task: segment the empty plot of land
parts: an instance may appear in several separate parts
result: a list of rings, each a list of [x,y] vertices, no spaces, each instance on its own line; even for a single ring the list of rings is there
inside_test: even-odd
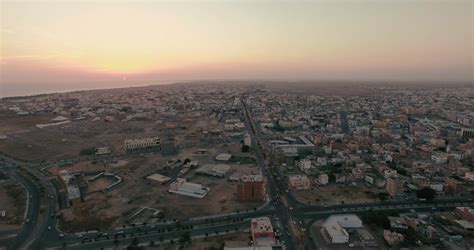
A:
[[[110,176],[101,176],[94,180],[90,181],[87,182],[86,194],[88,193],[92,193],[98,191],[104,190],[110,185],[115,182],[115,178],[114,178]]]
[[[65,170],[69,173],[81,173],[86,172],[84,173],[93,172],[97,172],[106,170],[106,166],[105,164],[101,162],[88,161],[86,162],[80,162],[72,164],[65,165],[63,166],[53,166],[48,168],[47,170],[50,174],[54,175],[58,175],[61,170]]]
[[[14,229],[21,224],[26,207],[26,193],[23,187],[10,181],[5,182],[0,184],[0,231]]]
[[[326,186],[322,186],[315,188],[312,190],[299,190],[295,192],[297,199],[304,203],[308,203],[308,202],[328,205],[342,203],[358,203],[373,202],[377,200],[373,190],[363,186],[358,186],[358,187],[338,185],[333,184]]]

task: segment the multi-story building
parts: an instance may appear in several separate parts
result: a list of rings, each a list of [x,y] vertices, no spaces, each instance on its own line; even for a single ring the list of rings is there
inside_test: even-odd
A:
[[[455,212],[459,214],[465,220],[472,222],[474,222],[474,208],[466,207],[456,207],[456,208]]]
[[[247,132],[244,136],[243,144],[246,146],[250,147],[251,145],[251,138],[249,134]]]
[[[391,177],[387,179],[386,188],[387,191],[392,197],[397,196],[403,193],[404,185],[403,180],[402,180],[398,177]]]
[[[303,159],[298,162],[298,166],[302,171],[306,171],[310,169],[311,169],[312,165],[311,166],[311,161],[308,159]]]
[[[262,217],[258,218],[253,218],[251,221],[251,235],[255,246],[260,247],[268,246],[269,247],[275,245],[277,242],[274,234],[272,225],[270,219],[267,217]]]
[[[324,185],[328,184],[329,180],[329,178],[327,174],[320,174],[318,177],[317,181],[319,185]]]
[[[310,187],[310,181],[308,177],[304,175],[289,175],[288,177],[288,181],[291,188],[297,189],[300,190],[309,189]]]
[[[124,146],[126,151],[133,150],[142,149],[156,147],[160,145],[160,138],[158,137],[151,137],[151,138],[131,139],[126,139],[124,142]]]
[[[246,175],[241,177],[242,182],[238,184],[237,189],[237,199],[241,201],[260,201],[264,200],[266,192],[266,185],[265,181],[261,175]]]
[[[474,129],[470,129],[464,128],[462,129],[461,130],[461,135],[464,140],[467,140],[471,138],[474,138]]]

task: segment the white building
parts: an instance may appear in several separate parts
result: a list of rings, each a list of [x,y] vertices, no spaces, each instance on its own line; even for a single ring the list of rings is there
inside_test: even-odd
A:
[[[176,181],[172,182],[168,191],[171,193],[174,193],[188,196],[198,198],[204,198],[210,190],[210,188],[208,187],[203,187],[202,185],[188,182],[186,182],[186,180],[181,178],[177,178]]]
[[[328,243],[332,243],[336,244],[341,243],[349,243],[349,234],[346,229],[351,229],[362,228],[362,222],[357,215],[351,214],[346,214],[344,215],[332,215],[328,217],[321,227],[321,232],[323,236]]]
[[[317,183],[320,185],[324,185],[328,184],[329,180],[329,178],[327,174],[320,174],[317,179]]]
[[[306,171],[307,171],[312,168],[311,161],[308,159],[303,159],[298,162],[298,166],[301,170],[305,172]]]
[[[110,148],[108,147],[99,147],[95,148],[95,154],[98,155],[110,154],[111,152]]]
[[[225,153],[220,153],[222,154],[218,154],[215,158],[216,161],[225,161],[223,162],[230,160],[230,159],[232,156],[231,154]]]
[[[131,150],[142,149],[159,146],[160,145],[160,141],[159,137],[151,137],[151,138],[131,139],[126,139],[124,142],[124,146],[126,150]]]
[[[207,165],[202,166],[196,170],[196,173],[199,174],[207,175],[217,177],[223,177],[229,172],[230,168],[230,166],[229,165],[221,164],[205,164]]]
[[[327,158],[325,157],[318,157],[316,161],[316,165],[319,166],[326,166],[327,164]]]
[[[437,164],[444,164],[448,162],[448,156],[445,154],[434,154],[431,156],[431,160]]]
[[[246,146],[250,147],[251,145],[251,138],[249,134],[247,132],[244,136],[244,139],[243,144]]]
[[[443,190],[443,184],[439,183],[435,183],[437,184],[430,184],[430,188],[436,191],[437,192],[442,192]]]

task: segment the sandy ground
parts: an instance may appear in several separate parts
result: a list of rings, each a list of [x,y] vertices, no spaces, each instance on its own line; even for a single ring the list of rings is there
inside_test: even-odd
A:
[[[115,182],[115,179],[112,177],[102,176],[92,181],[88,182],[86,193],[90,193],[98,191],[103,190],[110,185]]]
[[[52,166],[47,169],[48,172],[53,175],[58,175],[60,170],[65,170],[69,173],[90,172],[106,171],[106,166],[105,164],[101,162],[96,162],[88,161],[86,162],[78,162],[78,163],[61,166]]]
[[[32,129],[34,129],[35,125],[39,123],[50,123],[55,116],[56,115],[50,114],[38,114],[22,116],[15,113],[11,111],[4,110],[0,110],[0,134],[10,134],[23,133]]]
[[[308,203],[308,202],[328,205],[333,204],[340,204],[342,200],[345,203],[356,203],[373,202],[378,200],[373,195],[374,191],[364,186],[360,185],[357,187],[342,185],[331,184],[331,185],[317,187],[312,190],[299,190],[295,192],[297,199],[304,203]]]
[[[244,233],[238,232],[240,233],[235,233],[216,237],[212,236],[206,238],[194,239],[192,241],[185,249],[201,250],[222,249],[225,245],[242,246],[247,246],[250,242],[250,233]],[[168,244],[159,245],[154,247],[147,247],[146,249],[166,250],[171,249],[175,249]],[[156,243],[159,244],[158,240]]]
[[[23,217],[26,206],[26,193],[21,185],[15,184],[9,181],[0,184],[0,231],[13,229],[20,225],[23,220]],[[3,211],[5,211],[5,216],[2,216]]]
[[[0,143],[0,151],[21,159],[35,161],[68,159],[78,157],[82,149],[103,146],[110,146],[113,155],[119,155],[124,153],[123,143],[125,139],[158,136],[162,138],[172,138],[175,144],[188,143],[197,143],[202,141],[203,131],[221,127],[223,124],[218,124],[212,125],[208,117],[195,119],[177,119],[179,122],[172,123],[171,129],[165,129],[165,125],[153,120],[145,121],[122,121],[118,117],[114,122],[94,121],[90,118],[80,121],[76,121],[63,125],[41,129],[36,128],[35,125],[39,123],[48,123],[57,115],[47,114],[38,114],[23,116],[19,116],[12,112],[4,110],[0,112],[0,134],[5,134],[10,137]]]
[[[190,158],[202,165],[209,163],[214,163],[215,154],[222,151],[225,146],[219,145],[210,149],[208,153],[203,155],[195,154],[196,149],[188,149],[183,151],[178,155],[164,157],[158,154],[151,154],[131,156],[124,160],[119,160],[115,163],[107,163],[105,168],[110,172],[117,174],[124,179],[124,183],[107,193],[98,192],[86,195],[86,201],[75,209],[71,208],[63,210],[65,220],[70,221],[64,225],[71,230],[79,231],[97,224],[92,219],[97,218],[102,221],[101,228],[114,227],[129,223],[128,218],[135,211],[141,207],[149,207],[163,211],[166,219],[178,219],[224,213],[240,210],[254,209],[264,202],[251,202],[241,203],[236,200],[237,183],[228,182],[227,177],[233,172],[249,173],[258,172],[258,168],[251,164],[229,164],[231,170],[226,177],[222,178],[195,175],[193,169],[184,176],[189,182],[198,183],[211,188],[207,196],[202,199],[173,194],[168,192],[169,184],[162,185],[146,181],[145,177],[153,173],[159,173],[169,160]],[[88,216],[91,220],[82,218],[77,215]]]

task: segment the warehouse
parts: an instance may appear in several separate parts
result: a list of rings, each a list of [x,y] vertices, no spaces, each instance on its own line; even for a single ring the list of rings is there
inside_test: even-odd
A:
[[[230,168],[230,166],[223,164],[207,164],[196,170],[197,175],[198,174],[201,174],[210,176],[219,177],[223,177],[229,172]]]
[[[186,180],[181,178],[177,178],[177,180],[170,184],[169,192],[188,196],[196,198],[204,198],[210,190],[210,188],[206,187],[201,186],[203,185],[187,182],[186,181]]]

